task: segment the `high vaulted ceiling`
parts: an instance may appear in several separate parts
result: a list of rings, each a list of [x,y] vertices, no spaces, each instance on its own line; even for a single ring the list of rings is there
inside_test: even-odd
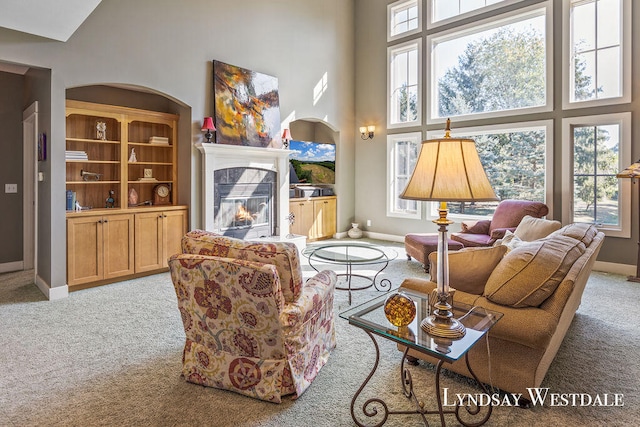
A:
[[[102,0],[0,0],[0,27],[2,27],[51,39],[59,41],[66,42],[98,5]]]

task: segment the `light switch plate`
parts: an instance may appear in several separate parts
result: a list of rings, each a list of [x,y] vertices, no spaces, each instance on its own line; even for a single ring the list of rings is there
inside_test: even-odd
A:
[[[5,193],[16,193],[18,192],[17,188],[17,184],[5,184]]]

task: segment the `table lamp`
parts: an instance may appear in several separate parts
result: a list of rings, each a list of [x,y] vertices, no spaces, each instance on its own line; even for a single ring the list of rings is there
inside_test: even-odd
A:
[[[205,132],[206,131],[205,135],[206,141],[207,143],[211,143],[211,139],[213,135],[213,133],[212,132],[216,130],[212,117],[205,117],[203,120],[203,124],[201,130],[201,131]]]
[[[421,201],[440,201],[439,218],[432,221],[439,226],[437,253],[438,257],[437,274],[437,290],[438,300],[434,306],[434,313],[421,321],[421,328],[430,335],[449,338],[461,338],[466,332],[464,325],[453,317],[452,308],[448,301],[449,297],[448,241],[447,227],[454,222],[447,219],[447,202],[493,201],[498,200],[489,182],[472,139],[454,138],[450,137],[450,122],[448,118],[444,138],[422,141],[422,147],[415,168],[409,181],[400,198]]]
[[[616,175],[617,178],[630,178],[635,184],[635,180],[640,177],[640,159]],[[638,255],[636,267],[636,276],[628,276],[628,281],[636,282],[640,282],[640,239],[638,242]],[[639,230],[640,228],[640,215],[639,217]],[[640,198],[639,201],[640,204]]]

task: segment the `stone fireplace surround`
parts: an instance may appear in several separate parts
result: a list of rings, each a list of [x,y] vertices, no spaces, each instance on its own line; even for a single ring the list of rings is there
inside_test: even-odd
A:
[[[195,145],[202,154],[202,190],[203,228],[208,231],[216,231],[214,212],[214,200],[215,170],[231,168],[249,168],[262,169],[276,172],[277,178],[276,188],[275,219],[275,236],[287,236],[289,232],[289,224],[285,217],[289,212],[289,150],[281,149],[243,146],[209,143],[196,143]]]

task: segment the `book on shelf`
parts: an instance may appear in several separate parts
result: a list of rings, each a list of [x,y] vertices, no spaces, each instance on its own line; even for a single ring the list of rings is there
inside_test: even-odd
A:
[[[67,190],[66,193],[66,209],[67,211],[71,211],[75,210],[76,200],[76,192],[75,192],[71,190]]]
[[[88,160],[88,156],[86,152],[82,151],[66,150],[65,153],[65,159],[68,160]]]
[[[149,139],[149,143],[156,144],[160,144],[169,145],[169,139],[168,137],[152,136]]]

